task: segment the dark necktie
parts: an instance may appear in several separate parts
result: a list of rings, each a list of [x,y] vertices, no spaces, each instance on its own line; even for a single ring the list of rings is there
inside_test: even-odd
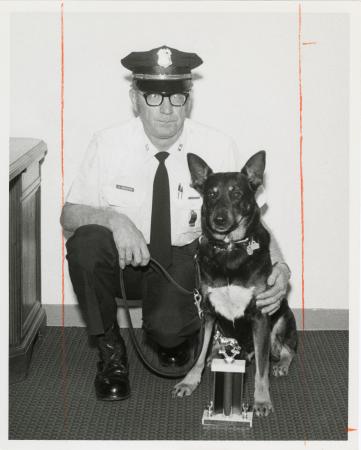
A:
[[[150,255],[165,267],[168,267],[171,263],[171,231],[170,208],[170,197],[168,173],[164,161],[169,156],[169,152],[159,152],[154,156],[158,159],[159,163],[154,179],[153,186],[152,215],[151,220],[150,247]]]

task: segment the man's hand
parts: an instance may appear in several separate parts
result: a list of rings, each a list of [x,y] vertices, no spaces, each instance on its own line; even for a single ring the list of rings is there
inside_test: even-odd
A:
[[[257,307],[261,308],[261,313],[272,315],[279,309],[282,299],[286,296],[288,282],[290,278],[290,271],[287,265],[283,263],[278,263],[273,266],[273,270],[266,283],[271,287],[257,296],[256,301]]]
[[[126,216],[122,214],[114,213],[109,221],[113,236],[119,255],[119,264],[122,270],[127,265],[131,264],[134,267],[139,266],[145,266],[149,263],[150,255],[144,238],[142,234],[130,219]]]

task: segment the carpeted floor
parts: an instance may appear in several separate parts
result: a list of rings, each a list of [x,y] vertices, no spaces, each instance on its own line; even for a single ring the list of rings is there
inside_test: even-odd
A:
[[[254,418],[253,429],[246,426],[242,429],[226,428],[218,429],[202,427],[201,418],[204,409],[211,397],[211,374],[207,368],[200,386],[191,397],[172,399],[170,393],[175,381],[157,377],[146,370],[138,360],[129,342],[129,337],[126,330],[122,330],[127,342],[130,364],[131,398],[122,402],[100,402],[95,399],[93,387],[97,357],[97,349],[89,347],[85,329],[48,327],[45,334],[36,343],[28,377],[25,381],[9,386],[9,439],[20,439],[139,440],[347,440],[348,348],[348,333],[344,331],[308,331],[300,334],[299,352],[292,366],[288,377],[279,379],[271,378],[271,391],[275,412],[267,418]],[[252,401],[254,370],[254,363],[247,369],[246,388],[246,397]]]

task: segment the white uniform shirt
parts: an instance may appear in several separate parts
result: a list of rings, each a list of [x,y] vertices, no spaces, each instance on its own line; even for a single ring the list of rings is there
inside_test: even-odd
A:
[[[95,207],[110,207],[128,216],[142,233],[147,243],[149,243],[150,235],[153,183],[155,173],[159,162],[154,156],[158,151],[151,143],[145,133],[140,118],[135,118],[124,124],[111,127],[94,134],[87,151],[84,160],[67,196],[66,201],[70,203],[87,205]],[[169,155],[165,162],[168,173],[170,189],[171,229],[172,245],[181,246],[188,244],[201,235],[201,208],[202,200],[198,192],[190,187],[191,180],[187,160],[187,153],[195,153],[205,160],[214,172],[237,171],[241,170],[239,154],[233,140],[217,130],[186,119],[183,132],[179,139],[168,151]]]

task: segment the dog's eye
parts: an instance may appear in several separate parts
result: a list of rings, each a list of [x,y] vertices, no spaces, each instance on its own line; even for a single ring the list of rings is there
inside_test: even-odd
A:
[[[236,190],[232,190],[231,195],[232,198],[235,199],[240,199],[242,197],[242,193],[240,191]]]
[[[217,191],[215,190],[211,190],[207,192],[207,197],[211,199],[214,199],[217,195]]]

